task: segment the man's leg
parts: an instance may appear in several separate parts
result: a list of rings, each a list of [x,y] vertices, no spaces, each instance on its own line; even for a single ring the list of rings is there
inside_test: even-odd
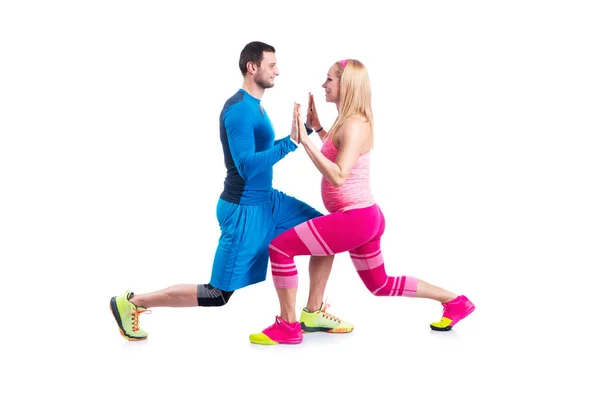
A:
[[[222,291],[209,284],[177,284],[154,292],[138,294],[128,291],[121,295],[112,297],[110,303],[111,310],[120,330],[121,335],[128,340],[145,340],[149,334],[139,327],[139,317],[141,313],[148,312],[151,307],[183,307],[206,306],[222,306],[226,304],[234,291]],[[211,279],[218,275],[215,271],[220,271],[226,268],[228,262],[234,265],[237,258],[231,255],[237,253],[237,248],[232,248],[231,241],[222,236],[219,241],[219,245],[215,254]],[[223,278],[223,272],[219,275]]]
[[[139,328],[139,315],[153,307],[164,307],[223,306],[227,303],[234,290],[260,281],[260,272],[266,274],[268,260],[266,253],[263,258],[255,259],[264,246],[258,238],[267,236],[267,227],[260,230],[265,224],[262,220],[270,221],[269,215],[270,209],[268,205],[260,209],[252,208],[220,200],[217,209],[217,218],[219,222],[221,233],[213,262],[210,284],[178,284],[151,293],[135,294],[129,291],[120,296],[116,296],[111,299],[111,309],[119,327],[121,333],[127,340],[139,340],[147,338],[147,333]],[[253,271],[258,271],[257,277],[248,275]],[[256,235],[247,234],[248,229]]]
[[[154,307],[192,307],[196,306],[209,307],[226,305],[234,290],[229,291],[221,290],[210,284],[177,284],[154,292],[139,294],[128,291],[121,295],[112,297],[110,302],[111,310],[123,337],[129,340],[145,340],[149,334],[139,327],[139,315]],[[226,283],[238,264],[238,259],[237,255],[242,245],[231,245],[239,242],[233,239],[228,235],[222,235],[214,259],[211,280],[220,279]],[[245,260],[241,265],[249,265]],[[268,268],[264,260],[264,269]]]
[[[146,308],[163,307],[190,307],[199,306],[203,307],[222,306],[227,303],[233,292],[222,291],[208,284],[176,284],[161,290],[145,294],[132,294],[129,300],[138,307]]]
[[[135,294],[131,291],[127,291],[122,295],[112,297],[110,303],[111,310],[123,337],[131,341],[147,339],[148,334],[139,327],[139,316],[141,313],[148,312],[150,308],[159,307],[188,307],[201,306],[205,307],[218,306],[223,306],[227,303],[233,292],[222,291],[213,287],[209,284],[177,284],[158,291],[142,294]]]
[[[128,300],[138,307],[146,308],[163,307],[187,307],[198,306],[197,290],[198,284],[177,284],[158,291],[144,294],[133,294]]]
[[[305,307],[308,312],[313,312],[322,308],[325,289],[331,272],[334,259],[334,255],[329,256],[311,256],[309,263],[309,274],[310,282],[309,295],[306,307]]]

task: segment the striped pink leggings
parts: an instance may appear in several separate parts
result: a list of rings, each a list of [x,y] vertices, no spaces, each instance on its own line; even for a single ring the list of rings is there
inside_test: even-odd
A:
[[[386,274],[383,257],[380,247],[380,240],[385,228],[385,219],[377,204],[370,207],[329,214],[305,222],[285,232],[274,239],[269,246],[272,273],[275,287],[281,289],[298,287],[298,274],[294,261],[294,257],[300,255],[330,255],[349,251],[351,259],[360,277],[367,288],[376,296],[415,296],[417,288],[417,279],[409,276],[391,277]]]

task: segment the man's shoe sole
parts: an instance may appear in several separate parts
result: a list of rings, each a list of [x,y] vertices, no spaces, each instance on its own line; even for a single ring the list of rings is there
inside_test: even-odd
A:
[[[354,328],[337,328],[315,327],[309,327],[303,322],[301,322],[301,328],[304,333],[324,332],[329,333],[348,333],[352,332]]]

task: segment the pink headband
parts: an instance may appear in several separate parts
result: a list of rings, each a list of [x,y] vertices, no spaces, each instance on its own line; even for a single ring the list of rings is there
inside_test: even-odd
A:
[[[340,62],[343,68],[345,68],[347,64],[348,60],[346,58],[345,60],[341,60]]]

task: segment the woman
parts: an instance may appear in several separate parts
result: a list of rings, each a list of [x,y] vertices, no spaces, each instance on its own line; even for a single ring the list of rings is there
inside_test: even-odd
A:
[[[317,168],[323,175],[321,187],[323,202],[330,214],[307,221],[281,234],[272,241],[269,249],[273,278],[280,302],[281,312],[276,318],[275,323],[259,333],[250,335],[250,342],[258,344],[296,344],[301,342],[304,326],[297,321],[295,312],[298,278],[294,257],[300,255],[330,255],[348,251],[359,275],[366,287],[376,296],[401,296],[427,298],[439,301],[444,308],[442,320],[429,324],[433,330],[447,331],[471,313],[476,308],[469,299],[410,276],[388,276],[385,270],[380,241],[385,229],[384,215],[374,200],[370,186],[370,157],[373,144],[373,119],[371,107],[371,92],[367,69],[361,62],[356,60],[343,60],[333,64],[329,70],[324,85],[326,101],[336,104],[338,115],[329,132],[325,131],[320,124],[311,94],[309,101],[306,126],[301,122],[299,106],[295,106],[295,122],[298,127],[298,139]],[[313,126],[324,142],[320,150],[308,137],[307,129],[312,131]],[[340,332],[348,331],[342,326],[338,328]]]

